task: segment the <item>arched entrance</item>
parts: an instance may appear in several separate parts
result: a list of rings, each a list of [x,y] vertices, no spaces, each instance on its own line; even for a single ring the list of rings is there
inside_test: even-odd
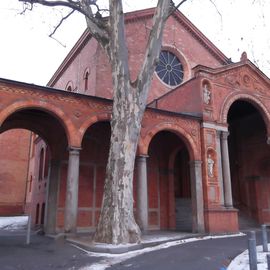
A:
[[[193,213],[192,213],[190,169],[189,163],[190,157],[188,150],[184,142],[175,134],[169,131],[159,131],[153,138],[150,143],[148,152],[149,156],[147,164],[148,180],[148,187],[149,229],[174,229],[182,231],[192,231],[192,221]]]
[[[258,109],[248,101],[240,100],[236,100],[231,106],[228,113],[227,119],[229,127],[229,133],[228,142],[230,163],[232,190],[233,204],[235,208],[239,209],[239,225],[241,229],[255,225],[259,223],[266,223],[270,222],[270,149],[267,143],[267,132],[264,120]]]
[[[82,149],[80,155],[80,169],[79,182],[78,205],[78,218],[77,229],[83,231],[89,231],[94,230],[97,225],[100,213],[103,195],[105,175],[110,143],[110,123],[105,121],[101,121],[93,124],[86,130],[82,142]]]
[[[21,151],[25,151],[27,157],[24,163],[24,168],[27,172],[25,182],[25,191],[24,210],[27,214],[31,214],[33,225],[42,225],[51,232],[55,232],[56,224],[58,191],[58,187],[61,168],[61,160],[63,160],[67,149],[67,137],[63,126],[59,119],[55,117],[53,113],[50,113],[40,108],[24,108],[10,114],[1,125],[0,132],[2,136],[11,131],[15,132],[16,137],[8,136],[8,145],[16,147]],[[58,160],[57,175],[52,165],[52,160]],[[20,169],[10,158],[9,166],[13,166],[15,171]],[[25,136],[28,140],[22,140]],[[6,170],[2,166],[1,171]]]

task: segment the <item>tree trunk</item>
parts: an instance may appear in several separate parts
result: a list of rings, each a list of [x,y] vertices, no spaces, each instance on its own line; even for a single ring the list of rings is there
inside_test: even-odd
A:
[[[110,12],[109,22],[111,29],[115,29],[111,32],[110,41],[110,56],[112,67],[112,73],[114,93],[113,100],[113,110],[111,124],[111,136],[109,157],[107,165],[102,207],[98,225],[94,239],[97,242],[109,243],[113,244],[134,243],[140,242],[141,234],[139,227],[135,222],[133,210],[133,175],[135,159],[142,118],[145,110],[147,98],[152,76],[158,59],[161,46],[162,34],[167,16],[169,12],[169,0],[159,0],[153,21],[153,27],[150,33],[146,54],[141,70],[135,83],[136,87],[131,86],[128,62],[128,53],[125,36],[124,19],[121,0],[110,0]]]
[[[95,235],[94,240],[98,242],[117,244],[128,243],[136,243],[140,242],[140,230],[134,219],[133,206],[133,179],[134,163],[136,154],[138,139],[140,131],[142,114],[139,110],[138,103],[130,100],[138,100],[133,94],[137,92],[128,83],[123,81],[123,85],[117,85],[122,88],[123,95],[118,95],[117,101],[114,99],[113,114],[111,125],[111,136],[110,149],[106,172],[106,177],[104,190],[102,210],[100,215],[99,222]]]

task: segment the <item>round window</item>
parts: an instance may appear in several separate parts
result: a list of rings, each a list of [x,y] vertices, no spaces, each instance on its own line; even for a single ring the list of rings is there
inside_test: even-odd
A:
[[[156,68],[156,72],[159,78],[165,83],[171,86],[175,86],[180,84],[183,80],[183,67],[179,59],[172,53],[164,50],[160,52],[159,62]]]

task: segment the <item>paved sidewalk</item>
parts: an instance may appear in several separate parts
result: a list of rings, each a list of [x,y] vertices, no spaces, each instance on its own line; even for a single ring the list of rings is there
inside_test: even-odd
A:
[[[137,244],[118,245],[100,244],[93,242],[93,234],[78,234],[75,236],[71,236],[67,237],[67,241],[76,245],[88,251],[94,252],[103,253],[119,254],[142,249],[159,245],[168,242],[194,237],[198,237],[203,236],[202,234],[186,233],[181,232],[165,231],[151,231],[142,235],[142,239],[141,243]]]

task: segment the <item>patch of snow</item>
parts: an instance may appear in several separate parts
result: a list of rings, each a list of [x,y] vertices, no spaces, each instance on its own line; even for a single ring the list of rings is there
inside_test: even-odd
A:
[[[245,250],[244,252],[240,254],[232,261],[227,269],[228,270],[249,270],[249,259],[248,250]],[[270,254],[270,252],[263,252],[263,250],[262,246],[257,246],[257,257],[258,265],[257,263],[258,270],[267,270],[267,257],[266,259],[267,254]],[[268,244],[268,250],[270,250],[270,244]]]
[[[124,244],[120,244],[116,245],[112,244],[100,243],[94,242],[94,244],[96,247],[105,248],[115,248],[128,247],[135,246],[138,244],[129,244],[131,243]]]
[[[237,234],[229,235],[213,236],[197,237],[173,241],[161,244],[157,246],[146,248],[139,250],[127,252],[128,253],[116,254],[101,253],[89,252],[85,250],[84,251],[90,256],[101,257],[105,257],[104,259],[99,262],[79,269],[80,270],[103,270],[116,264],[121,263],[124,261],[142,254],[162,249],[168,248],[173,246],[180,245],[192,242],[213,239],[219,238],[223,238],[236,237],[243,236],[246,234],[240,233]],[[168,237],[168,241],[169,239],[171,240],[172,239]],[[82,250],[84,249],[80,248],[78,249]],[[230,269],[233,270],[237,270],[235,269]],[[77,245],[72,245],[75,246]]]
[[[184,238],[184,237],[189,235],[187,234],[180,235],[179,233],[178,233],[175,235],[162,236],[158,236],[154,235],[156,236],[147,235],[143,237],[142,242],[143,243],[149,243],[159,241],[177,240],[181,237]]]
[[[8,230],[12,231],[20,229],[25,229],[27,225],[28,221],[28,216],[16,216],[12,217],[0,217],[0,230]]]

